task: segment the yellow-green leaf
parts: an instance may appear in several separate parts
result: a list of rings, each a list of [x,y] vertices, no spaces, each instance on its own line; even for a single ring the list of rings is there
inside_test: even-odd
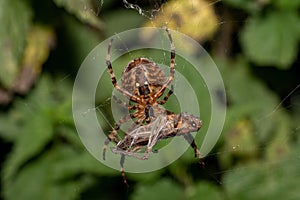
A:
[[[25,46],[27,33],[29,30],[31,21],[32,13],[31,9],[26,3],[26,1],[16,0],[2,0],[0,3],[0,25],[1,23],[0,33],[0,82],[5,88],[9,88],[12,84],[18,74],[20,68],[20,64]]]

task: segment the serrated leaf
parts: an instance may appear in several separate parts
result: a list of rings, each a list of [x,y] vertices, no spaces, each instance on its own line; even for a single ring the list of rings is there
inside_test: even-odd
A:
[[[119,172],[102,165],[85,150],[80,142],[72,123],[71,106],[71,89],[67,81],[60,81],[56,82],[52,80],[47,76],[43,76],[35,88],[27,98],[20,101],[16,101],[16,107],[6,116],[8,125],[1,130],[6,131],[16,131],[10,139],[14,144],[13,149],[6,160],[2,169],[2,183],[5,189],[4,196],[8,199],[74,199],[88,186],[95,180],[88,174],[96,174],[100,175],[115,174]],[[51,144],[46,148],[46,144]]]
[[[7,124],[3,127],[1,127],[1,132],[3,132],[7,135],[11,135],[10,139],[14,142],[14,147],[5,163],[3,170],[4,180],[10,180],[23,164],[39,154],[52,139],[54,134],[55,124],[62,121],[71,121],[72,117],[68,116],[61,117],[60,114],[65,114],[66,113],[65,108],[71,113],[71,101],[67,104],[65,103],[67,98],[63,95],[70,94],[70,90],[63,91],[63,94],[59,93],[55,93],[50,89],[54,83],[45,75],[40,81],[37,87],[32,92],[30,96],[24,101],[23,99],[15,103],[16,106],[8,115],[6,120]],[[59,87],[64,88],[62,83]],[[64,108],[66,104],[68,107]],[[61,113],[60,110],[64,111]]]
[[[288,68],[295,60],[297,55],[298,49],[298,44],[300,37],[300,26],[299,22],[300,18],[296,12],[269,12],[265,18],[255,17],[249,21],[244,28],[241,33],[241,42],[246,55],[249,59],[259,65],[266,66],[275,66],[279,68],[284,69]]]
[[[59,157],[65,150],[60,147],[56,147],[38,159],[34,161],[29,163],[14,177],[14,181],[10,182],[5,182],[4,185],[5,190],[4,195],[6,199],[11,200],[9,199],[18,200],[47,199],[51,200],[54,199],[76,199],[78,196],[85,188],[93,183],[93,178],[86,175],[85,176],[74,178],[71,182],[67,179],[63,180],[67,176],[61,176],[61,179],[57,180],[56,177],[56,167],[59,161],[65,157]]]
[[[47,79],[43,79],[40,83],[27,102],[17,102],[15,109],[11,113],[18,113],[18,121],[13,121],[13,118],[10,118],[9,124],[8,128],[16,126],[20,130],[12,130],[16,131],[14,139],[14,147],[7,160],[5,163],[3,171],[4,173],[4,180],[12,178],[21,165],[34,156],[39,153],[50,140],[52,136],[53,132],[52,120],[46,109],[43,108],[43,104],[49,106],[49,102],[51,102],[51,98],[49,96],[35,95],[40,91],[47,91],[47,85],[50,84]],[[46,99],[39,104],[35,104],[35,102],[43,99],[44,98]],[[5,131],[11,131],[9,129]]]
[[[105,166],[98,161],[87,152],[85,148],[78,149],[70,148],[69,146],[65,145],[61,145],[59,151],[56,156],[56,163],[53,169],[53,179],[58,180],[70,179],[83,173],[86,174],[108,175],[112,175],[118,174],[118,171],[117,171]]]
[[[92,1],[88,0],[83,1],[81,0],[53,0],[56,4],[56,5],[60,7],[64,7],[66,10],[72,14],[73,14],[80,20],[85,23],[87,23],[100,29],[104,28],[103,27],[103,24],[98,17],[97,14],[98,11],[94,11],[93,8]],[[97,6],[101,6],[103,5],[99,5]],[[96,9],[100,9],[102,8],[98,8]]]
[[[29,116],[33,120],[27,124],[23,128],[22,126],[23,131],[19,135],[16,142],[15,141],[15,146],[4,166],[4,179],[10,179],[15,174],[19,167],[29,159],[40,152],[49,141],[51,139],[53,132],[51,124],[46,121],[47,119],[40,116]]]
[[[0,1],[0,22],[1,24],[0,35],[0,82],[5,88],[9,88],[12,84],[16,77],[19,71],[21,59],[23,54],[23,50],[25,46],[26,40],[26,36],[30,26],[32,16],[32,12],[30,7],[26,3],[26,1],[14,0],[7,1]]]

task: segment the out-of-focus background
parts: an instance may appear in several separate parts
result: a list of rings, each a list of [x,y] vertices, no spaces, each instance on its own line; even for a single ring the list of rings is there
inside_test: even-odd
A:
[[[204,0],[132,0],[128,1],[106,0],[0,0],[0,107],[1,183],[1,198],[9,200],[25,199],[136,199],[240,199],[300,199],[299,185],[300,181],[300,85],[299,52],[300,30],[300,0],[218,0],[214,1]],[[125,187],[120,172],[105,166],[91,156],[81,142],[76,131],[72,116],[72,86],[81,63],[91,50],[102,41],[111,36],[122,31],[147,26],[162,27],[166,26],[186,34],[196,40],[205,48],[215,61],[224,80],[227,98],[227,113],[225,125],[221,136],[216,146],[204,159],[204,167],[194,157],[191,148],[180,159],[168,166],[155,172],[136,174],[126,173],[130,187]],[[106,90],[112,91],[112,83],[108,81]],[[97,103],[107,105],[100,98]],[[98,65],[106,66],[104,61]]]

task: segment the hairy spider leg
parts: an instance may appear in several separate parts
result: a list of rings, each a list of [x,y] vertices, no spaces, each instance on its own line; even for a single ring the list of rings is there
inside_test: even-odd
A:
[[[124,167],[125,156],[121,154],[120,164],[121,166],[121,172],[123,179],[124,184],[128,187],[129,186],[127,182],[127,181],[125,174]]]
[[[115,126],[112,131],[108,136],[108,137],[105,141],[103,149],[103,160],[105,160],[105,157],[107,146],[112,139],[116,144],[120,141],[119,140],[116,136],[117,135],[117,131],[119,130],[121,125],[131,119],[132,115],[131,114],[127,114],[129,115],[126,115],[119,120],[115,125]]]
[[[154,99],[159,98],[170,84],[174,78],[175,70],[175,46],[173,42],[173,40],[168,28],[166,28],[166,31],[168,35],[170,42],[171,47],[171,51],[170,68],[170,75],[167,81],[166,82],[161,88],[154,96]]]
[[[135,105],[131,106],[118,98],[114,95],[112,95],[113,98],[115,102],[122,106],[124,108],[125,108],[129,110],[133,110],[137,108],[137,105]]]
[[[111,148],[111,151],[116,154],[121,154],[121,155],[134,157],[141,160],[145,160],[145,155],[143,156],[138,155],[137,151],[143,147],[145,146],[142,145],[138,145],[140,146],[136,146],[132,149],[128,151],[126,151],[121,149],[115,148]],[[124,164],[124,161],[123,162]]]
[[[160,100],[156,102],[161,105],[162,105],[166,103],[169,98],[173,93],[174,89],[174,87],[175,86],[171,85],[171,90],[169,90],[169,91],[166,96],[165,96],[163,100]]]
[[[139,113],[130,113],[121,118],[115,125],[115,126],[112,131],[108,136],[108,137],[105,141],[103,149],[103,160],[105,160],[105,156],[107,147],[109,143],[109,142],[113,140],[116,144],[119,142],[119,139],[116,137],[118,132],[117,132],[120,128],[121,125],[126,122],[132,118],[136,118],[138,114]],[[140,123],[145,119],[143,118],[136,120],[134,124],[132,124],[130,128],[128,130],[133,130],[136,126],[136,125]],[[126,135],[128,134],[128,131],[127,130]]]
[[[131,94],[127,91],[120,88],[120,87],[117,83],[114,72],[113,73],[112,65],[110,59],[110,52],[113,40],[112,38],[109,43],[107,56],[106,59],[106,64],[110,74],[113,86],[122,94],[128,98],[129,99],[135,102],[137,102],[141,101],[141,99],[135,95]]]

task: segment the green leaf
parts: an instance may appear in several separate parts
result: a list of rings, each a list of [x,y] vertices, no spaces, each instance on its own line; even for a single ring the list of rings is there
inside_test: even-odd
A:
[[[66,98],[71,96],[70,89],[66,89],[65,84],[60,84],[58,88],[65,89],[60,92],[54,91],[52,87],[54,83],[45,75],[40,81],[37,86],[26,100],[23,99],[16,101],[15,106],[6,117],[6,123],[3,127],[1,126],[0,131],[3,135],[8,137],[14,144],[13,150],[9,155],[3,169],[4,180],[9,179],[14,176],[14,175],[22,165],[40,153],[53,138],[56,123],[68,122],[72,120],[71,114],[65,114],[67,113],[71,113],[71,100]],[[1,119],[5,116],[0,116]]]
[[[83,173],[86,174],[109,175],[113,175],[117,174],[122,175],[117,171],[105,166],[98,161],[93,157],[91,155],[85,148],[77,149],[72,148],[67,145],[60,145],[59,150],[59,154],[56,155],[56,162],[53,168],[53,173],[52,177],[57,181],[67,179],[71,179]]]
[[[288,144],[289,139],[292,135],[288,134],[292,131],[290,123],[291,119],[290,117],[281,106],[279,98],[258,79],[254,77],[245,61],[241,58],[236,62],[219,62],[218,65],[222,71],[223,76],[227,90],[227,97],[229,104],[227,112],[227,118],[223,133],[224,144],[221,150],[228,152],[219,156],[220,162],[223,167],[228,167],[232,164],[248,162],[252,162],[259,157],[266,154],[266,157],[270,160],[275,160],[280,154],[284,154],[289,151]],[[261,149],[260,145],[266,146],[266,144],[272,145]]]
[[[207,182],[206,182],[203,181],[196,184],[195,185],[193,189],[191,197],[188,199],[191,200],[205,199],[214,200],[222,200],[221,195],[216,186]]]
[[[271,162],[275,162],[279,159],[280,159],[288,153],[290,152],[291,148],[290,141],[288,138],[294,137],[292,136],[291,121],[290,116],[286,115],[288,114],[282,111],[278,111],[273,117],[272,119],[274,126],[273,137],[266,149],[266,160],[267,160]]]
[[[283,9],[288,9],[297,10],[299,8],[300,4],[300,0],[273,0],[274,3],[278,8]]]
[[[22,131],[18,137],[13,150],[9,157],[9,158],[5,164],[4,171],[4,179],[10,179],[16,172],[21,165],[34,156],[40,152],[49,141],[51,139],[53,132],[52,128],[51,123],[47,122],[45,117],[29,115],[32,121],[27,124],[23,127],[22,126]]]
[[[61,173],[59,179],[57,179],[57,168],[58,164],[65,158],[65,151],[68,151],[68,149],[58,146],[45,154],[37,160],[31,162],[26,165],[14,178],[14,182],[5,182],[4,187],[4,197],[9,200],[11,199],[16,200],[20,199],[21,200],[44,199],[46,200],[59,199],[65,199],[63,200],[73,199],[77,198],[84,189],[89,186],[94,182],[94,178],[87,175],[82,176],[72,179],[72,181],[63,178],[67,176]],[[67,163],[64,164],[68,165]]]
[[[298,44],[300,37],[300,26],[299,21],[300,19],[297,12],[269,12],[265,18],[257,17],[252,18],[245,26],[241,33],[241,43],[245,52],[246,56],[252,61],[259,65],[274,66],[284,69],[288,68],[295,60],[297,55],[298,49]]]
[[[230,104],[228,108],[227,117],[226,123],[224,128],[225,132],[229,127],[231,127],[236,124],[237,121],[244,119],[251,118],[251,120],[259,130],[259,134],[257,136],[259,141],[264,141],[270,133],[274,126],[272,120],[264,120],[276,107],[279,103],[279,98],[270,90],[258,79],[252,75],[248,65],[244,59],[240,58],[237,62],[218,62],[218,65],[222,71],[223,80],[225,81],[225,85],[227,89],[227,97]]]
[[[256,1],[252,0],[224,0],[224,2],[234,7],[245,10],[250,13],[255,12],[253,11],[258,11],[260,8],[259,4]]]
[[[300,148],[299,142],[294,145],[293,151],[285,157],[278,158],[276,162],[267,162],[259,163],[255,165],[250,165],[241,167],[234,170],[230,170],[225,176],[223,180],[224,185],[229,199],[235,200],[246,200],[251,199],[264,200],[268,199],[272,200],[291,199],[299,199],[300,197],[299,186],[300,182],[299,163],[299,146]]]
[[[60,7],[64,7],[69,13],[73,14],[80,20],[85,23],[87,23],[100,29],[104,28],[103,27],[103,24],[97,16],[98,11],[93,10],[92,0],[84,0],[86,1],[78,0],[53,0],[56,4],[56,5]],[[98,5],[100,8],[99,7],[96,9],[101,9],[101,8],[102,5]]]
[[[256,135],[254,134],[253,125],[249,120],[245,119],[240,119],[224,137],[225,137],[225,149],[229,149],[236,148],[236,150],[231,153],[239,157],[251,157],[256,156],[258,148],[258,145]]]
[[[14,82],[13,88],[12,88],[14,92],[21,94],[27,94],[28,90],[32,87],[39,75],[41,71],[42,66],[48,58],[51,48],[55,42],[55,35],[53,30],[49,27],[39,25],[35,25],[31,27],[30,31],[27,36],[26,41],[26,49],[25,47],[21,66],[22,68],[19,73],[17,78]]]
[[[6,0],[0,2],[0,25],[1,23],[0,35],[0,82],[4,87],[8,88],[12,86],[13,82],[18,74],[20,69],[20,62],[22,58],[23,52],[26,42],[26,36],[29,29],[32,16],[32,12],[30,7],[26,3],[26,1],[14,0],[5,1]]]
[[[126,9],[125,10],[121,9],[123,10],[118,10],[112,11],[103,16],[104,21],[105,19],[106,25],[105,33],[107,36],[111,36],[117,33],[131,29],[135,28],[139,28],[145,20],[145,17],[132,10]],[[117,26],[115,25],[118,24]]]
[[[3,132],[17,131],[10,134],[15,134],[14,141],[14,147],[7,160],[4,166],[4,179],[10,179],[17,171],[19,167],[29,159],[33,157],[41,151],[47,143],[51,140],[53,133],[53,122],[50,115],[47,114],[51,111],[51,108],[48,108],[44,105],[51,106],[51,97],[49,97],[49,93],[39,93],[42,91],[47,91],[50,81],[46,77],[40,81],[38,86],[35,90],[30,97],[27,102],[21,101],[16,102],[16,106],[12,112],[12,117],[8,116],[9,122],[8,120],[7,130],[3,130]],[[18,112],[18,121],[14,121],[14,115]],[[10,127],[18,127],[18,130],[14,129],[10,129]]]
[[[139,185],[132,195],[132,199],[135,200],[154,200],[152,199],[159,200],[177,200],[183,199],[184,196],[183,191],[180,187],[173,182],[167,179],[159,179],[158,181],[151,185]]]
[[[65,65],[69,65],[77,70],[82,62],[85,58],[95,46],[99,44],[100,41],[98,33],[92,31],[79,21],[69,15],[63,15],[62,19],[64,22],[64,29],[62,34],[62,41],[61,45],[64,47],[57,52]]]
[[[3,135],[13,135],[8,139],[14,144],[13,148],[3,166],[2,171],[2,182],[6,199],[76,199],[85,188],[93,183],[95,179],[90,175],[110,175],[121,174],[117,171],[105,166],[101,164],[86,151],[79,139],[72,121],[71,102],[71,88],[67,79],[59,79],[65,81],[55,81],[44,75],[38,83],[36,88],[30,93],[27,98],[15,102],[15,107],[5,116],[0,116],[3,119],[7,118],[5,126],[0,126],[0,133],[6,133]]]

